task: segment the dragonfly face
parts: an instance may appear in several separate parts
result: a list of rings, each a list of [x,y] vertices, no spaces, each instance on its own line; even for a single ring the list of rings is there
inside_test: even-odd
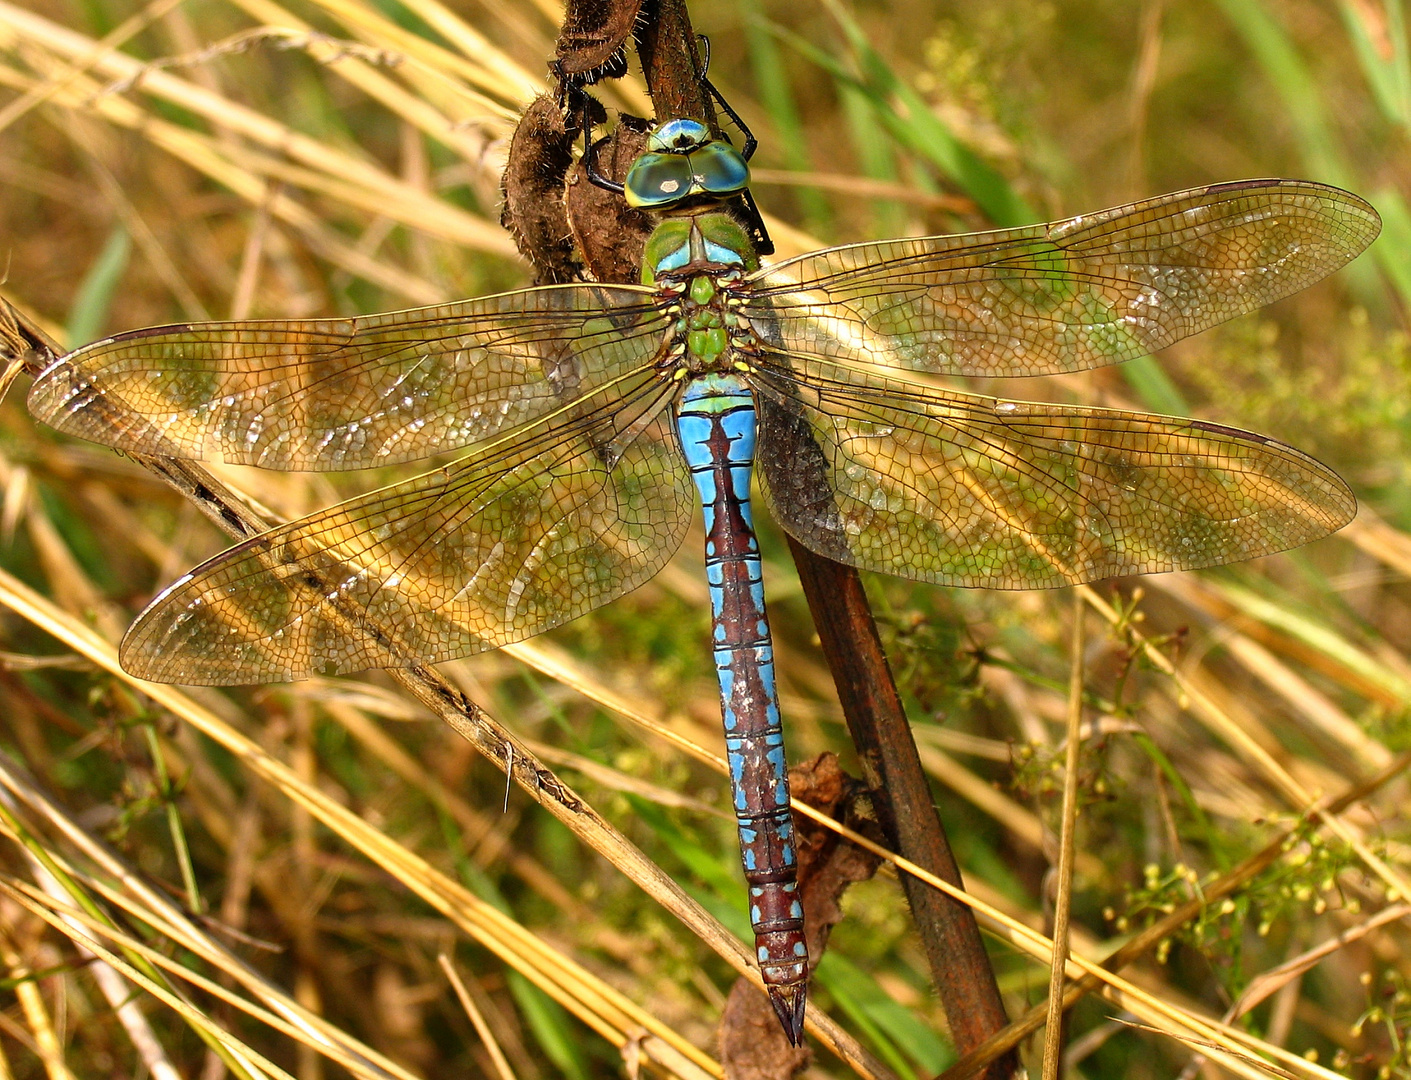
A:
[[[744,156],[728,143],[713,137],[706,125],[694,120],[677,119],[658,126],[649,137],[646,151],[634,161],[624,182],[624,196],[629,205],[645,210],[666,211],[692,199],[703,198],[708,201],[720,201],[745,191],[749,182],[749,170]]]
[[[157,681],[235,685],[453,659],[527,638],[592,610],[650,579],[678,549],[694,513],[705,512],[714,661],[719,675],[728,762],[760,964],[788,1037],[801,1039],[807,968],[773,660],[750,508],[751,467],[780,526],[812,551],[859,568],[950,585],[1029,589],[1251,559],[1323,536],[1351,520],[1356,502],[1337,475],[1294,449],[1216,424],[1111,410],[996,400],[917,381],[917,375],[1029,376],[1094,368],[1137,357],[1305,287],[1352,260],[1378,233],[1376,212],[1359,197],[1315,183],[1261,179],[1194,189],[1046,226],[846,245],[761,267],[744,230],[720,206],[749,182],[744,157],[693,120],[661,126],[623,185],[629,201],[663,215],[647,246],[642,284],[549,286],[359,319],[191,324],[121,334],[63,356],[34,382],[30,411],[58,429],[132,452],[291,469],[358,469],[470,448],[458,463],[278,527],[207,562],[160,595],[129,630],[119,655],[129,672]]]

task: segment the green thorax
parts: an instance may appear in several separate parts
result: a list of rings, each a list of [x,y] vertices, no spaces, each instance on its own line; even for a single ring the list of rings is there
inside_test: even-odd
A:
[[[642,282],[648,285],[660,284],[664,279],[682,280],[691,276],[693,272],[720,273],[733,270],[737,272],[755,270],[759,263],[746,231],[733,217],[721,210],[677,216],[670,216],[661,221],[646,242],[642,262]]]
[[[688,370],[701,371],[717,367],[740,323],[730,310],[723,287],[734,284],[743,273],[759,266],[752,246],[743,228],[727,213],[716,211],[669,218],[661,223],[647,240],[643,262],[643,282],[664,288],[678,295],[679,331],[684,338]]]

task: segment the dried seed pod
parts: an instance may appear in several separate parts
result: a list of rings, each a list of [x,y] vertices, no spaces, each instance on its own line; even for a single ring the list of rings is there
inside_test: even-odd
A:
[[[575,117],[567,117],[551,95],[535,99],[525,111],[513,137],[501,185],[504,198],[500,224],[511,233],[521,253],[533,264],[537,284],[555,284],[581,279],[582,265],[575,252],[565,204],[565,180],[573,162],[573,144],[578,131]]]

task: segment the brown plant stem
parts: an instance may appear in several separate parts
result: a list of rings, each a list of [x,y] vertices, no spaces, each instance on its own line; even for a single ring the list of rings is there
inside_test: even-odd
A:
[[[644,4],[636,35],[636,44],[656,116],[657,122],[684,117],[700,120],[713,128],[715,124],[714,104],[700,82],[701,66],[695,36],[684,0],[649,0]]]
[[[880,825],[894,851],[950,883],[963,888],[962,878],[935,808],[931,791],[857,571],[811,552],[790,538],[789,544],[851,734],[856,745]],[[901,878],[958,1051],[965,1055],[1008,1024],[997,982],[971,908],[902,872]],[[1012,1053],[992,1059],[985,1077],[996,1080],[1014,1075],[1018,1060]]]

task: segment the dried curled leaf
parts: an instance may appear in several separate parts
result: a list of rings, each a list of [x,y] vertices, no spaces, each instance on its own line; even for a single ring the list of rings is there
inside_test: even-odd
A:
[[[560,82],[567,86],[580,87],[593,84],[603,78],[619,78],[627,72],[626,44],[638,22],[642,5],[641,0],[569,0],[552,67]]]
[[[575,253],[565,205],[564,187],[568,171],[573,165],[573,143],[579,130],[551,96],[542,96],[534,100],[525,111],[514,134],[501,184],[504,201],[500,224],[511,233],[521,254],[534,266],[537,284],[558,284],[580,279],[582,266]]]

